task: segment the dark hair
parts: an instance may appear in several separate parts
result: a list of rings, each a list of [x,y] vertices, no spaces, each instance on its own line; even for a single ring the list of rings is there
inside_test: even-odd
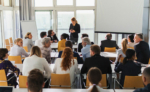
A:
[[[30,90],[32,92],[38,92],[42,91],[43,86],[42,88],[44,81],[44,76],[42,72],[38,69],[33,69],[35,70],[31,70],[29,73],[29,75],[27,79],[28,85],[28,90]]]
[[[100,54],[101,50],[99,46],[97,45],[93,45],[90,47],[92,51],[96,54]]]
[[[68,40],[68,41],[65,42],[66,47],[70,47],[72,50],[72,42]]]
[[[139,38],[143,39],[143,34],[141,33],[136,33],[138,34],[134,34],[137,35]]]
[[[128,59],[133,59],[131,58],[135,55],[135,51],[132,49],[127,49],[126,54],[126,56],[123,61],[123,64],[126,64],[128,61]]]
[[[88,72],[88,78],[90,83],[93,84],[93,87],[91,91],[89,92],[99,92],[96,86],[97,85],[99,84],[102,78],[102,74],[100,69],[96,67],[92,67],[94,68],[90,68],[90,70]]]
[[[62,38],[65,39],[69,40],[69,35],[65,33],[64,33],[60,36],[64,37]]]
[[[148,77],[149,82],[150,80],[150,67],[148,67],[144,69],[143,74],[147,79]]]
[[[134,40],[134,35],[132,34],[133,35],[128,35],[129,38],[131,42],[134,42],[133,38]]]
[[[112,36],[111,32],[110,34],[109,32],[106,36],[107,40],[111,40]]]
[[[50,37],[52,33],[53,30],[49,30],[48,33],[49,38]]]
[[[88,37],[88,34],[82,34],[82,38],[87,37]]]
[[[3,59],[6,55],[8,52],[9,51],[5,48],[0,48],[0,58]]]
[[[42,38],[46,35],[46,32],[41,32],[40,35],[41,39]]]

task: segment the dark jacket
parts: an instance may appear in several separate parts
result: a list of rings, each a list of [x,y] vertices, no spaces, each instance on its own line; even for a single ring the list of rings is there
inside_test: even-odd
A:
[[[141,73],[141,64],[137,63],[133,62],[135,61],[130,60],[129,62],[128,60],[126,64],[124,64],[117,62],[116,66],[115,67],[115,72],[119,73],[121,71],[122,72],[121,75],[120,83],[123,87],[125,77],[126,75],[131,76],[139,76],[137,75]]]
[[[100,69],[102,73],[103,74],[107,74],[107,73],[111,74],[112,72],[111,65],[108,58],[103,57],[98,54],[97,54],[93,56],[85,59],[85,61],[81,69],[81,73],[83,74],[86,73],[87,75],[87,73],[91,67],[96,67]]]
[[[53,37],[49,36],[47,37],[50,37],[51,41],[55,42],[56,39],[58,43],[58,41],[59,41],[56,35],[56,33]]]
[[[83,49],[82,43],[79,43],[78,46],[78,52],[81,52],[82,47]],[[95,43],[91,42],[91,46],[92,45]]]
[[[139,42],[139,44],[135,45],[134,48],[136,52],[137,60],[139,62],[143,63],[144,64],[148,64],[149,60],[149,47],[148,43],[147,43],[143,41]]]
[[[78,38],[78,33],[80,33],[80,26],[77,22],[75,26],[72,25],[72,22],[70,25],[69,32],[69,34],[71,29],[76,31],[74,32],[76,33],[72,33],[69,35],[75,37],[73,38]]]
[[[116,41],[110,40],[105,40],[101,41],[101,46],[100,47],[102,52],[103,52],[105,47],[116,47],[116,49],[119,49],[118,44],[117,46]]]
[[[150,92],[150,84],[149,84],[143,88],[135,90],[134,92]]]

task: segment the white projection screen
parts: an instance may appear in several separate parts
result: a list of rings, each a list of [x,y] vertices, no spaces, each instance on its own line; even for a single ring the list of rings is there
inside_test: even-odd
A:
[[[107,32],[124,33],[142,33],[143,15],[144,4],[144,0],[97,0],[96,24],[96,32]]]

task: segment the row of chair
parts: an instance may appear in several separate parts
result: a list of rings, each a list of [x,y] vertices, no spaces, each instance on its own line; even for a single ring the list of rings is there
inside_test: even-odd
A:
[[[10,50],[10,49],[13,45],[13,41],[11,36],[9,39],[5,39],[5,43],[6,47],[8,50],[9,52]]]

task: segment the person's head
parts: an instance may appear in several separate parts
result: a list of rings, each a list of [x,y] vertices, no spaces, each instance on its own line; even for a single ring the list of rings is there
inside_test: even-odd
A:
[[[91,86],[92,84],[93,86],[93,88],[89,91],[92,92],[99,92],[96,86],[100,84],[100,82],[102,79],[102,75],[101,70],[96,67],[92,67],[94,68],[90,68],[90,70],[88,72],[87,76]]]
[[[143,40],[143,34],[138,33],[140,34],[135,34],[134,38],[134,42],[137,43],[138,43]]]
[[[64,32],[61,36],[61,40],[65,39],[69,40],[69,35],[65,33]]]
[[[142,80],[144,85],[147,86],[149,83],[150,85],[150,67],[148,67],[144,69],[142,76]]]
[[[126,56],[123,61],[123,64],[125,64],[130,60],[135,60],[135,51],[132,49],[127,49],[126,54]]]
[[[89,37],[88,34],[84,33],[84,35],[83,33],[81,38],[88,37]]]
[[[71,20],[71,21],[74,26],[77,22],[76,18],[74,16]]]
[[[0,59],[7,59],[9,55],[8,54],[8,50],[5,48],[0,48]]]
[[[55,34],[53,30],[49,30],[48,32],[48,36],[54,36]]]
[[[65,42],[66,47],[70,47],[72,50],[72,42],[68,40],[68,41]]]
[[[42,57],[41,51],[39,47],[38,46],[34,46],[31,48],[30,55],[30,56],[35,55],[39,57]]]
[[[111,40],[112,38],[112,34],[110,33],[109,32],[106,36],[107,41],[108,40]]]
[[[40,35],[41,38],[43,38],[47,36],[46,32],[41,32]]]
[[[73,58],[73,52],[71,48],[70,47],[66,47],[63,51],[62,56],[61,55],[62,61],[61,66],[62,70],[63,70],[67,71],[65,70],[70,69],[71,65],[71,62]],[[74,65],[74,62],[73,63]]]
[[[130,42],[134,43],[134,35],[128,35],[128,42]]]
[[[90,48],[90,52],[91,56],[95,56],[93,55],[98,54],[100,55],[101,50],[99,46],[97,45],[92,45]]]
[[[42,72],[38,69],[33,69],[35,70],[31,70],[29,73],[29,76],[27,78],[27,87],[29,92],[42,92],[42,90],[45,84],[44,81],[44,76]]]
[[[83,39],[82,37],[82,46],[85,47],[87,45],[91,45],[90,39],[88,37],[84,37]]]
[[[16,41],[16,45],[20,46],[21,48],[23,46],[23,42],[22,38],[17,38]]]
[[[51,44],[51,39],[48,37],[44,37],[42,40],[42,45],[47,48],[49,48]]]
[[[25,35],[25,39],[28,39],[26,38],[31,39],[32,39],[32,35],[31,32],[29,32]]]
[[[123,40],[122,38],[121,46],[122,44],[122,48],[124,55],[126,53],[127,47],[128,42],[126,38],[124,38]]]

